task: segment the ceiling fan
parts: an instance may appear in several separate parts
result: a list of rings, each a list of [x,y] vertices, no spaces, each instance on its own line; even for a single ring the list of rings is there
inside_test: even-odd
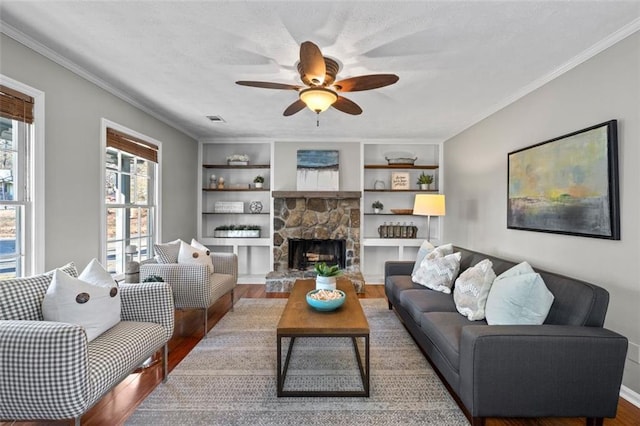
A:
[[[301,80],[307,86],[294,85],[270,82],[250,81],[236,81],[236,84],[246,86],[271,89],[294,90],[298,92],[299,98],[285,109],[283,115],[290,116],[307,107],[318,114],[331,107],[348,114],[357,115],[362,114],[362,109],[354,102],[338,94],[342,92],[351,92],[369,90],[383,87],[396,83],[400,78],[394,74],[376,74],[353,77],[335,82],[339,67],[338,63],[334,60],[323,56],[318,46],[308,40],[300,45],[300,58],[297,67]]]

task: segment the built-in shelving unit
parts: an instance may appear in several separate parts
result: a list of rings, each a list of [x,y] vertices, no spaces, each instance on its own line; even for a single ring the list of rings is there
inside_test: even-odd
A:
[[[390,209],[412,209],[415,195],[421,193],[438,193],[441,182],[440,172],[441,154],[441,147],[439,143],[400,144],[386,143],[364,143],[362,147],[363,171],[362,180],[363,184],[361,256],[362,269],[366,283],[383,283],[384,262],[388,260],[414,260],[419,247],[426,237],[426,218],[406,213],[392,213]],[[387,224],[413,225],[418,227],[417,238],[380,238],[379,227]],[[412,154],[412,158],[417,158],[413,164],[384,164],[388,152],[404,151]],[[410,189],[391,189],[391,176],[393,172],[406,172],[409,176]],[[422,173],[433,175],[434,179],[431,189],[421,190],[417,182],[418,176]],[[431,219],[431,236],[440,235],[440,222],[435,218]],[[380,213],[374,213],[372,206],[373,201],[380,201],[385,206]]]
[[[198,240],[214,251],[234,252],[238,255],[239,271],[239,282],[259,283],[264,281],[266,274],[271,270],[272,260],[271,248],[272,228],[271,202],[272,162],[272,149],[270,143],[210,143],[202,142],[200,146],[200,174],[199,179],[201,183],[198,219]],[[213,236],[215,228],[223,225],[260,225],[260,238],[217,238]],[[215,209],[216,202],[243,202],[243,212],[222,212]],[[243,154],[249,157],[248,165],[231,165],[226,163],[226,158],[235,154]],[[210,178],[213,173],[217,179],[224,177],[224,188],[212,187]],[[262,204],[262,210],[256,213],[250,211],[250,204],[256,201]],[[256,188],[253,181],[258,174],[264,178],[263,188]]]

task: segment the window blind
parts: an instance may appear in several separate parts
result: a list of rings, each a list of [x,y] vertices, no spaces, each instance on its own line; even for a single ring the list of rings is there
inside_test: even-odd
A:
[[[7,118],[22,121],[29,124],[33,124],[33,112],[34,100],[33,98],[18,91],[2,85],[0,85],[0,115]]]
[[[158,146],[143,140],[126,134],[111,128],[107,128],[107,146],[124,151],[137,156],[156,163],[158,162]]]

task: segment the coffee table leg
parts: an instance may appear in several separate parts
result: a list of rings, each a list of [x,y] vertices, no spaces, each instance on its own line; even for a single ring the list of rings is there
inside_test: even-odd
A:
[[[352,337],[352,341],[358,365],[360,372],[362,383],[364,396],[368,397],[370,394],[370,381],[369,377],[370,373],[370,356],[369,335],[362,336],[365,342],[365,355],[364,366],[358,346],[357,341],[357,337]]]
[[[285,381],[288,368],[295,339],[295,337],[290,337],[290,340],[283,369],[281,365],[282,349],[281,351],[282,337],[284,336],[278,336],[277,341],[277,397],[283,396],[284,388]]]

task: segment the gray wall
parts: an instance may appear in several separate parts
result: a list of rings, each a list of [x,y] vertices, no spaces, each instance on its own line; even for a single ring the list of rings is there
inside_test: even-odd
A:
[[[360,144],[351,142],[322,142],[316,143],[294,142],[274,142],[274,190],[278,191],[289,190],[287,191],[296,190],[297,156],[297,150],[302,149],[314,149],[339,150],[339,191],[361,191],[361,177]]]
[[[196,141],[116,97],[1,33],[0,46],[2,53],[0,73],[45,93],[45,148],[46,168],[45,205],[46,215],[45,266],[47,270],[73,260],[81,268],[100,253],[100,200],[102,184],[100,177],[101,168],[100,135],[101,118],[105,118],[162,142],[162,177],[163,187],[162,234],[164,241],[179,238],[189,239],[196,236],[196,183],[197,145]]]
[[[640,33],[636,33],[444,143],[444,172],[446,180],[447,214],[444,227],[445,240],[461,246],[515,260],[528,260],[532,265],[599,284],[609,290],[611,298],[605,326],[627,336],[631,342],[624,378],[624,385],[640,394],[640,366],[638,362],[640,346],[640,281],[637,275],[640,255]],[[618,119],[621,214],[622,241],[613,241],[506,229],[507,159],[508,152],[606,121],[611,119]]]

